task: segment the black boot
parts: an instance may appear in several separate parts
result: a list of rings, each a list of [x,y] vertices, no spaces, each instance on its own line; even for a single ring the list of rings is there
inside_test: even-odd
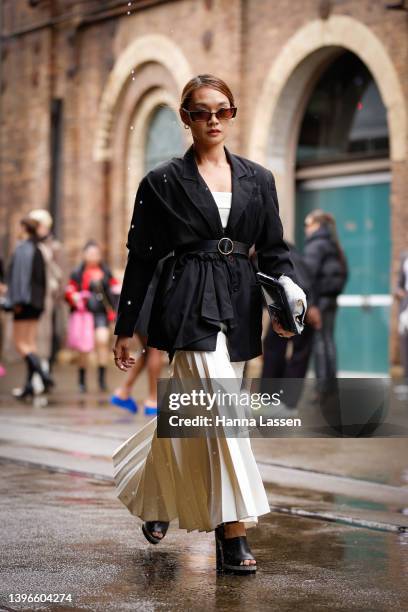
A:
[[[24,389],[13,390],[13,397],[20,400],[25,400],[26,398],[33,397],[34,395],[34,390],[33,386],[31,382],[27,382],[23,388]]]
[[[104,366],[98,366],[98,382],[100,391],[105,391],[107,390],[106,379],[106,367]]]
[[[20,390],[13,391],[13,396],[17,399],[23,400],[28,397],[34,397],[34,389],[31,380],[33,372],[32,367],[30,360],[25,357],[26,364],[27,368],[27,376],[26,381],[24,387]]]
[[[44,371],[41,365],[41,362],[38,356],[34,353],[30,353],[26,355],[26,359],[30,365],[32,372],[36,372],[40,375],[42,382],[44,386],[44,391],[48,391],[52,387],[55,385],[54,380],[50,377],[48,373]]]
[[[86,383],[86,369],[82,367],[81,366],[78,370],[78,378],[79,390],[82,394],[87,392]]]

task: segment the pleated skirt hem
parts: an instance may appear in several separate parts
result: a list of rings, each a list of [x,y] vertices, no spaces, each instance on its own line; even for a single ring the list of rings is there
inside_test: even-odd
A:
[[[270,509],[265,490],[252,450],[249,438],[218,437],[214,438],[157,438],[157,420],[155,417],[113,452],[114,478],[118,498],[128,509],[130,513],[144,521],[172,521],[178,519],[179,528],[191,531],[210,532],[220,523],[239,520],[248,528],[256,526],[259,516],[269,513]],[[188,377],[198,381],[231,378],[240,390],[244,362],[230,362],[225,333],[219,331],[216,351],[177,351],[172,364],[172,375],[182,383]]]

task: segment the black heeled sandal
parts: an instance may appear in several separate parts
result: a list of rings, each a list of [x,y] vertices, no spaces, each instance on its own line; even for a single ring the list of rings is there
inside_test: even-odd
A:
[[[149,542],[153,544],[157,544],[164,539],[167,532],[169,526],[169,522],[155,521],[145,521],[142,526],[142,531],[144,535]],[[159,532],[163,534],[161,538],[154,536],[152,532]]]
[[[13,397],[16,399],[20,400],[24,400],[27,398],[33,398],[34,396],[34,390],[33,386],[30,382],[26,383],[26,384],[23,389],[17,390],[12,392]]]
[[[238,575],[253,574],[256,572],[257,568],[256,564],[242,564],[241,562],[245,560],[255,560],[249,547],[246,536],[241,536],[230,538],[225,537],[224,523],[217,526],[215,530],[216,552],[216,568],[217,572],[233,573]]]

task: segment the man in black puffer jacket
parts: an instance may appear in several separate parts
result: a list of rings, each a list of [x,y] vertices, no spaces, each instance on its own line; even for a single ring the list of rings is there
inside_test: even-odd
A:
[[[316,297],[316,304],[320,311],[322,326],[314,333],[314,351],[315,369],[317,381],[317,390],[321,392],[330,391],[337,376],[336,349],[334,338],[335,319],[337,311],[337,296],[342,292],[348,276],[347,263],[344,253],[338,242],[334,217],[319,209],[311,212],[305,219],[305,227],[306,239],[304,249],[304,258],[312,276],[313,292]]]

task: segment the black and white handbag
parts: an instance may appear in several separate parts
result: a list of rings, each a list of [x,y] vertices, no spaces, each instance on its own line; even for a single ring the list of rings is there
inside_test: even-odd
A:
[[[278,279],[259,271],[255,273],[261,287],[263,298],[271,320],[277,318],[281,326],[287,331],[297,334],[303,333],[304,325],[304,319],[307,307],[306,300],[306,296],[302,289],[291,279],[285,275],[281,275]]]

